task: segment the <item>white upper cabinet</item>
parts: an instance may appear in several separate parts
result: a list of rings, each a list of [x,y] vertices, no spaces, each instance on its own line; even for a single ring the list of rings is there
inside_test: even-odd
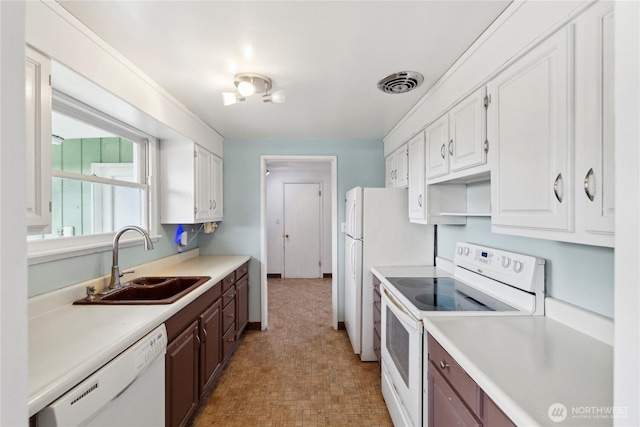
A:
[[[409,221],[419,223],[426,223],[426,208],[427,202],[425,192],[426,181],[425,176],[425,141],[424,132],[421,132],[416,135],[407,143],[408,151],[408,170],[409,176],[408,199]]]
[[[43,234],[50,233],[51,227],[50,221],[51,215],[51,151],[52,137],[51,124],[52,94],[50,81],[51,69],[50,59],[28,46],[26,52],[26,183],[27,190],[26,197],[28,234]]]
[[[576,174],[577,228],[584,231],[593,244],[613,245],[614,219],[615,215],[614,180],[615,176],[614,159],[614,105],[613,101],[614,77],[614,6],[612,2],[601,2],[590,9],[576,22]]]
[[[426,178],[429,179],[445,175],[449,172],[449,153],[447,145],[449,140],[448,135],[448,115],[444,115],[425,129],[425,135],[427,150],[427,157]]]
[[[467,174],[461,171],[486,164],[487,160],[486,153],[486,114],[485,101],[486,89],[482,87],[474,92],[426,128],[427,160],[427,167],[426,176],[429,181],[447,175],[446,179],[462,177]],[[476,171],[466,171],[472,174]]]
[[[389,188],[406,188],[408,185],[408,149],[406,143],[385,158],[385,186]]]
[[[571,143],[572,49],[572,25],[559,31],[526,54],[499,74],[489,85],[490,104],[488,122],[488,133],[494,160],[491,172],[492,222],[494,226],[519,227],[531,229],[571,231],[572,227],[572,192]]]
[[[223,159],[217,156],[212,154],[212,177],[213,181],[212,186],[212,216],[213,220],[218,221],[223,219]]]
[[[161,212],[161,223],[174,223],[191,224],[212,221],[219,221],[223,219],[222,210],[223,203],[222,184],[222,159],[201,146],[190,141],[181,140],[161,141],[160,152]]]
[[[450,156],[450,167],[451,173],[486,163],[486,152],[485,148],[486,134],[486,113],[484,101],[486,91],[485,88],[481,88],[454,107],[449,114],[449,135],[450,139],[448,147],[448,152]]]

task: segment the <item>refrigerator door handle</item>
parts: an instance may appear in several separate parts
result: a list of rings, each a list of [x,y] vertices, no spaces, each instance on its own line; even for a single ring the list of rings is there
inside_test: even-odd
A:
[[[354,200],[351,205],[349,213],[348,228],[347,230],[348,234],[355,238],[356,237],[355,232],[356,232],[355,227],[356,229],[355,222],[355,213],[356,201]]]
[[[351,268],[352,273],[352,277],[355,281],[356,277],[356,270],[355,266],[356,258],[356,249],[357,241],[353,241],[350,248]]]

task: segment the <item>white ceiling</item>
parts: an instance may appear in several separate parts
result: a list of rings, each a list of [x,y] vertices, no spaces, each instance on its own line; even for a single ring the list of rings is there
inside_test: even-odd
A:
[[[509,1],[449,1],[80,1],[58,1],[64,7],[226,138],[382,138],[508,5]],[[285,90],[286,104],[266,104],[256,95],[239,104],[223,107],[220,93],[234,90],[233,77],[236,72],[254,72],[269,76],[273,81],[273,90]],[[383,77],[396,71],[419,71],[426,80],[417,90],[404,94],[383,94],[375,84]]]

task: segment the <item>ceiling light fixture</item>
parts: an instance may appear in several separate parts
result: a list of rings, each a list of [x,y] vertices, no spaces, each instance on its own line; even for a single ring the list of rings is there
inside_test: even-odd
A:
[[[228,92],[222,92],[224,106],[231,105],[240,102],[245,101],[247,97],[257,93],[263,93],[263,102],[280,103],[285,103],[285,93],[281,90],[269,93],[272,87],[272,82],[269,77],[255,73],[239,73],[234,76],[234,83],[238,90],[238,93]]]

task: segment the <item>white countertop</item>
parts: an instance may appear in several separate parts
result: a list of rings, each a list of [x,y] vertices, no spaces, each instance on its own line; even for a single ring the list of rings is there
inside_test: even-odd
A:
[[[557,425],[570,426],[613,425],[613,419],[608,415],[593,415],[594,411],[624,410],[624,408],[613,408],[613,347],[594,339],[545,316],[524,316],[520,317],[431,317],[424,320],[426,331],[434,337],[517,426]],[[547,414],[552,404],[561,404],[566,407],[568,415],[564,421],[556,424]]]
[[[432,266],[385,266],[383,267],[374,267],[370,270],[381,280],[387,277],[448,277],[452,275],[441,268]]]
[[[202,275],[211,276],[210,280],[173,304],[159,305],[122,305],[118,306],[100,305],[76,305],[66,304],[55,310],[29,319],[29,361],[28,402],[29,416],[33,415],[84,379],[205,292],[242,264],[251,258],[247,256],[200,256],[159,270],[152,275],[173,276],[187,276]]]

